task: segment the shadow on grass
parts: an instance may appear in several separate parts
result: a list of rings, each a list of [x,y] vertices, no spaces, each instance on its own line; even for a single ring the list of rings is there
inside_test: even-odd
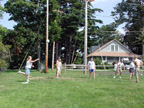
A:
[[[27,80],[18,80],[15,82],[25,82]]]

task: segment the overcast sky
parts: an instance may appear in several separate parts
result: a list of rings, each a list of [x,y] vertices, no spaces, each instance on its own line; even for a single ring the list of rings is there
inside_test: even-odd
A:
[[[95,8],[99,8],[103,10],[105,12],[100,13],[96,13],[96,16],[97,18],[102,20],[103,22],[102,26],[103,25],[109,24],[114,21],[112,17],[107,17],[111,15],[111,11],[115,10],[112,8],[115,7],[117,3],[121,2],[121,0],[96,0],[92,2],[93,7]],[[8,28],[9,29],[13,29],[13,27],[16,23],[13,21],[8,21],[9,17],[9,15],[5,13],[3,15],[3,19],[0,20],[0,24],[3,26]],[[7,0],[2,0],[4,1],[0,1],[1,5],[3,6],[4,4],[4,2],[5,4]],[[124,31],[120,29],[122,28],[121,27],[117,28],[121,31]],[[101,26],[100,24],[99,26]]]

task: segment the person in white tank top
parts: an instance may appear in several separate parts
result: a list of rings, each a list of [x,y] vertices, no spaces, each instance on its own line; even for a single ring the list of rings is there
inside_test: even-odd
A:
[[[31,56],[28,56],[26,63],[25,70],[25,72],[17,72],[19,73],[27,76],[27,82],[24,82],[24,84],[28,84],[29,83],[30,71],[31,68],[33,67],[35,67],[31,64],[39,60],[39,58],[34,60],[33,61]]]
[[[56,78],[59,78],[60,73],[61,75],[62,66],[61,59],[60,56],[56,62]]]

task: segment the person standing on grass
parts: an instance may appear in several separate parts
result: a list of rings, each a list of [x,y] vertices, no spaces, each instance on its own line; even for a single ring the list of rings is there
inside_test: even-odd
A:
[[[130,64],[129,72],[130,74],[130,80],[132,80],[135,70],[135,65],[133,60]]]
[[[96,66],[94,61],[92,57],[91,59],[88,63],[89,76],[91,79],[91,75],[93,72],[93,76],[95,80],[95,74]]]
[[[135,64],[135,71],[136,79],[136,83],[140,82],[139,81],[139,76],[140,68],[143,64],[143,62],[136,57],[135,58],[134,62]]]
[[[120,72],[120,74],[119,78],[121,78],[123,69],[125,69],[125,67],[123,61],[124,60],[120,60],[120,62],[118,64],[118,72]]]
[[[31,64],[39,60],[39,58],[34,60],[33,61],[31,56],[28,56],[26,63],[25,70],[25,72],[17,72],[24,75],[26,75],[27,79],[28,80],[24,83],[27,84],[29,83],[30,73],[30,69],[33,67],[35,67]]]
[[[114,72],[115,74],[113,78],[116,78],[116,76],[118,72],[118,62],[114,62],[113,64],[114,68]]]
[[[61,59],[60,56],[56,62],[56,78],[59,78],[60,73],[61,75],[62,66]]]

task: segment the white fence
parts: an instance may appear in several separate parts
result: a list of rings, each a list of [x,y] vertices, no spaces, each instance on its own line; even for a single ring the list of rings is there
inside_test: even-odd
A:
[[[88,68],[87,67],[89,66],[82,64],[64,64],[63,67],[63,71],[66,73],[67,70],[72,71],[84,71],[85,70],[85,66],[88,72]],[[96,65],[96,70],[94,71],[105,72],[113,72],[114,70],[113,69],[113,65]],[[144,73],[144,66],[141,68],[141,72]],[[125,70],[123,71],[125,72],[129,72],[129,70],[127,69]]]
[[[87,69],[88,66],[87,65],[79,64],[65,64],[64,63],[63,68],[66,73],[67,70],[72,71],[84,71],[85,70],[85,66],[88,72],[88,67]],[[97,67],[96,71],[113,71],[113,65],[96,65],[96,69]],[[101,69],[100,70],[100,68],[101,68]],[[108,69],[109,68],[111,69]]]

